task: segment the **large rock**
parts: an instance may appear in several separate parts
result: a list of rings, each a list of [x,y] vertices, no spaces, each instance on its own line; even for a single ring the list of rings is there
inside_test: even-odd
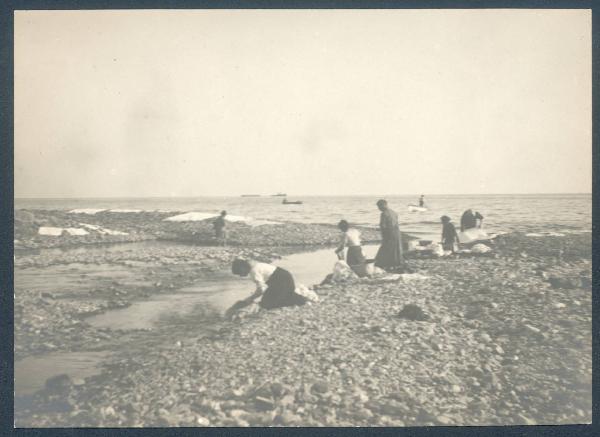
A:
[[[66,374],[62,374],[55,376],[48,379],[45,384],[45,392],[50,395],[64,395],[68,393],[72,386],[72,382],[70,377]]]
[[[416,321],[425,321],[429,319],[429,315],[424,312],[420,306],[413,304],[406,304],[403,308],[397,315],[397,317],[402,318],[409,320]]]
[[[329,389],[328,383],[325,381],[318,381],[313,384],[311,388],[312,392],[319,393],[324,393],[328,391]]]
[[[551,276],[548,280],[553,288],[560,289],[573,289],[581,287],[582,283],[581,278],[577,277],[565,277]]]

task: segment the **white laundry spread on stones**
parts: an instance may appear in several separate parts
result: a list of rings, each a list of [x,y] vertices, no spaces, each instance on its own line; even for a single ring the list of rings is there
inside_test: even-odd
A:
[[[49,227],[40,227],[38,231],[39,235],[54,236],[61,236],[65,232],[71,235],[76,235],[80,236],[90,234],[85,229],[77,228],[71,228]]]
[[[201,212],[189,212],[180,214],[164,219],[166,221],[180,222],[201,221],[213,218],[217,218],[220,214]],[[266,220],[255,219],[251,217],[231,215],[225,216],[225,220],[231,222],[242,222],[252,226],[259,226],[269,224],[279,224],[277,222]]]

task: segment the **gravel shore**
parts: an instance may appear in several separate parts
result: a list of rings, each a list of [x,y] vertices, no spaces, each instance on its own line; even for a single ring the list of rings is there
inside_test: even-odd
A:
[[[16,401],[16,426],[353,426],[357,425],[390,426],[591,423],[591,234],[536,238],[510,233],[496,239],[496,257],[426,259],[410,260],[411,268],[426,278],[410,275],[396,281],[370,279],[317,287],[321,302],[298,307],[261,312],[234,323],[221,321],[199,328],[194,313],[160,331],[120,333],[90,328],[80,314],[87,299],[86,315],[160,289],[162,293],[223,269],[239,252],[267,260],[299,249],[281,244],[281,248],[226,248],[164,245],[142,251],[119,251],[95,257],[68,253],[20,256],[16,260],[16,272],[76,262],[117,265],[135,272],[115,285],[95,281],[94,290],[74,285],[73,292],[49,291],[44,295],[17,289],[15,304],[16,353],[22,356],[46,350],[117,350],[98,375],[76,382],[65,376],[49,381],[42,392]]]
[[[213,218],[200,221],[181,222],[165,221],[165,219],[180,214],[176,212],[143,212],[129,213],[99,212],[95,214],[73,213],[55,210],[17,210],[15,214],[15,250],[24,251],[33,249],[82,246],[106,243],[129,242],[148,240],[160,240],[207,246],[214,246],[220,243],[214,239]],[[304,224],[291,222],[253,226],[243,222],[227,222],[227,245],[235,247],[311,246],[325,246],[335,244],[339,241],[339,231],[335,224]],[[39,235],[39,227],[51,227],[65,229],[80,229],[86,231],[86,235],[71,235],[66,232],[58,236]],[[380,238],[379,232],[372,228],[359,228],[364,242],[377,242]]]

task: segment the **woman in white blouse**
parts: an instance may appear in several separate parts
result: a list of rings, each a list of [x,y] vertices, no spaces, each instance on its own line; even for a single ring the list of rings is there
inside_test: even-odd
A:
[[[267,263],[263,263],[252,260],[235,259],[232,265],[232,273],[244,277],[248,276],[256,283],[257,287],[253,295],[248,298],[238,302],[234,306],[228,310],[228,315],[234,311],[250,304],[258,297],[262,296],[259,305],[265,309],[270,309],[288,306],[301,305],[306,302],[306,298],[296,293],[295,292],[295,283],[292,274],[284,269]]]
[[[356,229],[349,226],[349,224],[346,220],[342,220],[338,223],[338,227],[342,232],[341,240],[336,252],[339,259],[344,259],[344,247],[348,247],[346,258],[346,262],[350,267],[359,277],[363,277],[367,276],[366,260],[362,252],[360,236],[360,232]]]

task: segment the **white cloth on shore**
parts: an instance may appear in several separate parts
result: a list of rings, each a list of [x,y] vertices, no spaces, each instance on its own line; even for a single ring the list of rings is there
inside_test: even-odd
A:
[[[366,266],[367,276],[369,277],[385,275],[387,272],[384,270],[380,268],[375,266],[374,263],[367,263]]]
[[[340,260],[335,263],[332,274],[332,278],[331,278],[333,282],[341,282],[353,279],[357,279],[358,277],[346,262],[342,260]]]
[[[343,282],[351,280],[361,280],[344,260],[339,260],[334,266],[331,282]],[[361,279],[367,280],[371,278],[375,278],[386,281],[392,281],[397,280],[403,276],[400,274],[391,274],[380,268],[375,266],[373,263],[368,263],[366,267],[367,273],[367,277]]]
[[[85,229],[77,228],[71,228],[49,227],[41,227],[37,230],[39,235],[54,236],[60,236],[66,231],[70,235],[74,235],[79,236],[88,235],[89,233]]]
[[[474,253],[487,253],[492,251],[492,249],[486,245],[481,243],[477,243],[479,244],[475,244],[471,249],[471,252]]]
[[[428,248],[432,251],[433,255],[438,256],[438,257],[445,256],[446,254],[443,248],[442,244],[438,243],[432,243]]]
[[[371,263],[367,264],[367,268],[368,276],[360,279],[351,269],[345,261],[337,261],[334,267],[331,279],[332,282],[344,282],[350,280],[358,280],[377,283],[380,282],[393,282],[401,280],[408,282],[428,279],[429,277],[416,273],[391,274],[380,268],[376,267]]]
[[[317,294],[311,289],[310,289],[303,284],[298,284],[295,290],[295,293],[306,298],[309,301],[314,302],[318,302],[319,298]]]
[[[409,250],[417,252],[429,252],[433,255],[439,257],[447,255],[444,250],[442,245],[440,243],[432,242],[428,245],[424,246],[420,244],[419,240],[414,240],[409,242]]]
[[[164,221],[173,221],[177,222],[194,221],[200,221],[216,217],[220,214],[213,213],[193,212],[186,213],[180,214],[173,216],[164,219]]]
[[[201,221],[212,218],[218,217],[219,213],[193,212],[189,212],[180,214],[163,219],[166,221],[185,222],[192,221]],[[225,218],[226,221],[231,222],[241,222],[251,226],[260,226],[270,224],[281,224],[278,222],[267,220],[255,219],[251,217],[231,215],[228,214]]]
[[[471,243],[477,241],[489,240],[494,237],[488,234],[480,228],[472,228],[458,233],[458,237],[461,244],[466,244]]]

